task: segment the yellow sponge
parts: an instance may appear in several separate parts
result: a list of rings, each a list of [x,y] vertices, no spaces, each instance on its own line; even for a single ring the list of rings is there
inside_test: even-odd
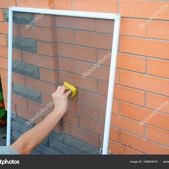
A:
[[[72,85],[66,82],[64,82],[64,86],[69,90],[71,90],[71,92],[69,96],[71,96],[71,98],[75,97],[75,96],[77,93],[77,89]]]

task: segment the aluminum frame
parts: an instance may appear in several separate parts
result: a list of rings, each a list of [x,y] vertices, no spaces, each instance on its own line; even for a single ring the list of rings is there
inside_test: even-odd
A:
[[[118,50],[119,41],[120,27],[120,14],[106,13],[91,12],[60,10],[46,9],[32,8],[16,7],[12,7],[10,8],[9,9],[9,19],[8,40],[8,94],[7,99],[8,102],[7,107],[7,138],[6,145],[9,146],[11,142],[11,119],[12,91],[12,46],[13,34],[12,36],[13,28],[13,12],[24,12],[29,13],[46,14],[51,15],[68,16],[73,17],[92,18],[97,19],[114,20],[114,27],[111,56],[110,72],[109,77],[109,81],[107,98],[106,111],[105,119],[104,134],[103,141],[102,154],[104,155],[108,154],[109,140],[111,123],[112,107],[112,102],[114,93],[115,77],[116,69],[116,65]]]

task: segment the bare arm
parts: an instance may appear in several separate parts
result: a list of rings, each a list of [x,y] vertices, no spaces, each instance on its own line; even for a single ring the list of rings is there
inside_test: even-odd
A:
[[[34,127],[26,132],[17,139],[11,146],[15,149],[21,154],[30,154],[32,150],[42,142],[48,135],[59,121],[63,116],[65,113],[67,109],[68,99],[67,100],[69,93],[70,95],[70,91],[66,92],[66,90],[64,86],[59,86],[55,92],[52,95],[54,107],[54,110],[44,119],[38,124]]]

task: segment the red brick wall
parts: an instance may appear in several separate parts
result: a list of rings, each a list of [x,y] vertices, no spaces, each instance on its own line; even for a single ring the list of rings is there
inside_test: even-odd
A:
[[[94,0],[55,0],[51,1],[43,0],[24,0],[1,0],[0,8],[6,8],[9,6],[21,6],[28,7],[47,8],[49,7],[57,9],[92,11],[107,12],[119,12],[122,16],[120,36],[120,42],[117,69],[117,76],[115,92],[115,100],[113,106],[112,123],[109,149],[112,154],[133,154],[137,153],[156,154],[169,154],[169,127],[168,123],[169,103],[169,92],[168,88],[169,84],[169,59],[169,35],[168,31],[169,21],[169,2],[165,1],[152,1],[146,2],[142,0],[102,0],[98,1]],[[4,93],[6,93],[7,70],[5,65],[7,62],[7,24],[4,20],[2,10],[1,9],[0,16],[0,64],[0,71],[3,84]],[[105,83],[98,84],[101,92],[105,93],[106,89]],[[72,131],[79,134],[86,139],[83,133],[73,128]],[[85,37],[79,40],[82,44],[85,40]],[[70,125],[67,125],[67,129],[69,129]]]
[[[109,65],[100,65],[94,70],[85,75],[82,74],[89,71],[100,59],[104,58],[104,54],[109,54],[112,46],[112,34],[114,25],[114,21],[108,21],[95,19],[54,16],[43,15],[35,24],[26,29],[24,20],[31,18],[34,19],[40,15],[34,15],[30,14],[24,17],[23,14],[14,15],[14,36],[13,51],[14,55],[13,66],[13,107],[18,116],[23,118],[29,120],[44,107],[51,102],[51,94],[59,84],[62,84],[66,81],[75,85],[78,89],[78,93],[75,99],[70,100],[68,111],[64,117],[62,123],[54,130],[58,132],[62,129],[67,133],[98,147],[102,147],[102,140],[104,124],[104,119],[106,107],[106,98],[107,92],[101,88],[103,83],[107,87],[109,76]],[[100,58],[96,57],[98,52],[100,52]],[[16,36],[18,38],[27,38],[23,40],[22,39],[16,40]],[[36,120],[38,121],[44,117],[42,116]],[[106,25],[104,30],[104,26],[101,27],[102,23]],[[25,43],[29,40],[29,44]]]

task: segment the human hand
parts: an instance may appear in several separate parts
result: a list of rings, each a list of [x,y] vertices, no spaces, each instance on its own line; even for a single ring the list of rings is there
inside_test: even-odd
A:
[[[54,112],[55,112],[59,113],[63,116],[67,110],[68,104],[68,97],[71,92],[70,90],[68,91],[66,91],[66,89],[64,85],[62,86],[58,86],[57,90],[52,94],[52,96],[54,107]]]

